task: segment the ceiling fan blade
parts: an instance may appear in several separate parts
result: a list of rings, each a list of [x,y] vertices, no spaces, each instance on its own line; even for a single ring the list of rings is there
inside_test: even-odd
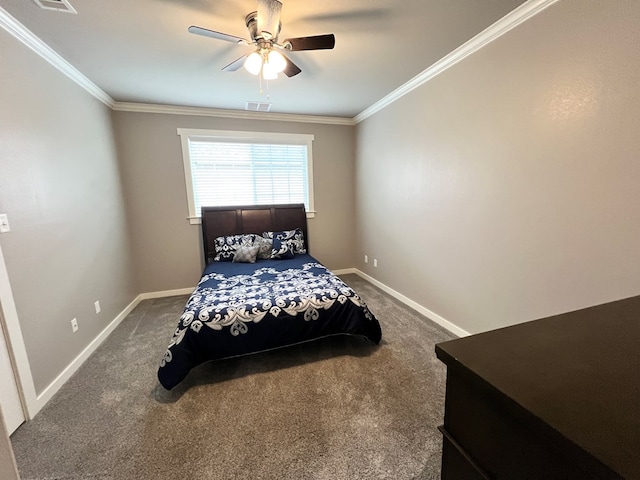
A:
[[[241,57],[222,68],[222,71],[234,72],[241,68],[243,66],[248,55],[245,55]]]
[[[279,0],[258,0],[257,21],[257,33],[267,40],[276,39],[281,28],[280,19],[282,4]]]
[[[290,60],[290,59],[283,55],[286,61],[286,65],[282,73],[283,73],[288,77],[292,77],[300,73],[301,73],[301,69]]]
[[[209,37],[221,40],[239,44],[250,45],[251,43],[243,38],[211,30],[196,26],[191,26],[187,29],[190,33]]]
[[[335,45],[335,38],[334,34],[326,34],[324,35],[310,36],[286,39],[283,44],[286,49],[293,51],[312,50],[333,49]]]

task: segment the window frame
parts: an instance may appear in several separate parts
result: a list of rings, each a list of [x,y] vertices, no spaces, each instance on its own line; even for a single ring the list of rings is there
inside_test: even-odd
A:
[[[201,224],[201,212],[195,212],[195,202],[189,145],[190,140],[232,141],[239,141],[245,143],[266,143],[300,145],[307,145],[307,170],[308,208],[306,212],[307,218],[315,218],[313,178],[313,167],[312,144],[315,135],[309,134],[297,134],[287,133],[220,130],[178,128],[177,133],[181,139],[181,143],[188,209],[188,219],[191,224]]]

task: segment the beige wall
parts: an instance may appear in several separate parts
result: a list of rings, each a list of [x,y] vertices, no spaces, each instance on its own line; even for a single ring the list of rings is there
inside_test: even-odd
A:
[[[113,116],[131,226],[138,292],[151,292],[194,287],[199,279],[203,268],[201,233],[200,225],[189,225],[186,192],[180,138],[177,134],[177,128],[186,128],[280,132],[314,134],[313,157],[316,217],[308,220],[310,249],[312,255],[332,269],[352,267],[354,263],[354,195],[353,188],[355,136],[353,126],[286,122],[125,112],[114,112]]]
[[[358,125],[356,173],[357,267],[466,331],[473,333],[626,297],[640,294],[640,90],[640,63],[638,59],[640,2],[599,0],[587,2],[561,1]],[[363,264],[363,254],[379,260],[379,268]]]
[[[0,83],[0,212],[8,214],[12,232],[0,235],[0,243],[4,256],[37,394],[41,393],[135,297],[124,206],[109,109],[4,31],[0,29],[0,49],[3,65]],[[73,335],[69,321],[76,316],[80,330]],[[94,309],[95,300],[101,301],[102,312],[96,316]]]

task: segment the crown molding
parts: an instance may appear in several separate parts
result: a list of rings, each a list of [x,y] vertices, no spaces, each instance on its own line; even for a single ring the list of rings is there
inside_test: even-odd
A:
[[[449,68],[495,40],[559,0],[528,0],[517,8],[395,90],[352,118],[263,112],[254,112],[208,108],[122,102],[117,102],[14,18],[0,6],[0,26],[96,98],[115,111],[198,116],[209,116],[227,118],[341,125],[355,125],[368,118]]]
[[[97,99],[106,105],[112,107],[114,100],[61,56],[25,27],[0,6],[0,26],[68,77]]]
[[[438,61],[413,78],[354,117],[353,121],[357,124],[376,113],[446,70],[495,40],[559,0],[528,0],[477,35]]]
[[[178,115],[201,116],[209,116],[225,118],[259,120],[323,124],[346,125],[355,125],[353,118],[321,116],[260,112],[253,112],[238,110],[230,110],[199,107],[193,107],[153,104],[118,102],[114,102],[111,108],[116,111],[143,113],[156,113]]]
[[[0,26],[17,39],[88,92],[113,110],[121,111],[147,113],[157,113],[181,115],[210,116],[226,118],[313,123],[343,125],[355,125],[352,118],[257,112],[250,112],[238,110],[225,110],[221,109],[133,103],[116,102],[107,94],[50,47],[1,7],[0,8]]]

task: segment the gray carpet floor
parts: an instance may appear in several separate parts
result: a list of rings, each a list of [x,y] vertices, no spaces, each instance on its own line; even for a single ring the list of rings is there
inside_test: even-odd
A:
[[[157,382],[156,371],[186,301],[186,296],[142,301],[34,419],[20,427],[11,438],[22,480],[121,479],[256,479],[353,480],[366,479],[423,480],[440,478],[441,437],[437,429],[443,418],[446,369],[434,355],[434,344],[454,338],[452,334],[355,275],[344,275],[344,280],[360,293],[382,325],[383,342],[375,347],[356,337],[338,336],[264,353],[204,364],[196,369],[176,388],[168,393]]]

